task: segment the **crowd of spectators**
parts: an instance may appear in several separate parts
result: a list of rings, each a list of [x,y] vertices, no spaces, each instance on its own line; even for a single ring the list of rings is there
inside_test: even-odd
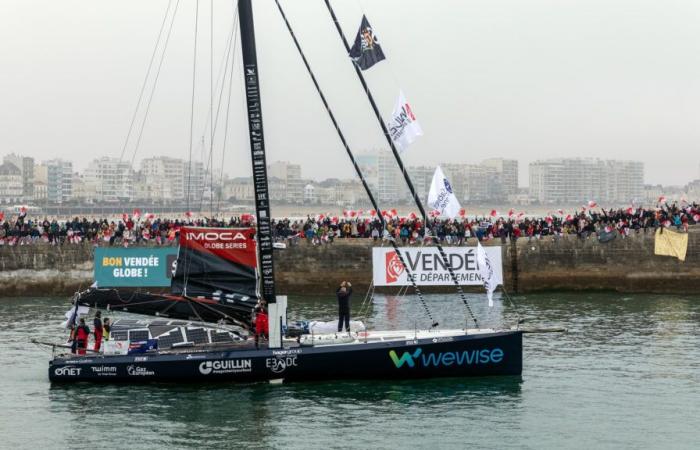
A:
[[[430,232],[426,238],[425,222],[414,214],[405,217],[389,213],[384,214],[386,230],[377,216],[359,217],[308,216],[302,219],[276,219],[271,222],[276,241],[294,245],[304,240],[315,245],[331,243],[338,239],[360,238],[378,240],[392,236],[406,245],[429,243],[435,239],[451,245],[460,245],[494,239],[504,242],[521,238],[536,239],[551,237],[576,236],[583,239],[594,237],[603,242],[619,237],[624,238],[634,233],[643,233],[663,227],[687,232],[689,225],[700,223],[700,206],[696,203],[673,203],[654,208],[600,209],[583,208],[570,215],[561,210],[543,217],[534,217],[511,212],[502,216],[496,213],[483,217],[460,217],[451,220],[434,217],[427,218]],[[168,218],[124,216],[120,219],[101,219],[75,218],[71,220],[28,219],[27,214],[0,220],[0,245],[24,245],[44,242],[52,245],[75,244],[87,241],[96,245],[176,245],[181,226],[244,227],[253,225],[253,215],[245,214],[227,219],[193,218],[174,219]]]

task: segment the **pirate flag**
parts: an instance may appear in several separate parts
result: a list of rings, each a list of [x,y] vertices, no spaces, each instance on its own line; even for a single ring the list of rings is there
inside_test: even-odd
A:
[[[353,46],[350,51],[349,55],[361,70],[367,70],[377,63],[385,59],[385,57],[375,34],[366,17],[363,15],[361,24]]]

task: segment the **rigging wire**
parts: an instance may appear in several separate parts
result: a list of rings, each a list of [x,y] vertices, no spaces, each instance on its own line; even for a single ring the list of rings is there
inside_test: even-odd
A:
[[[426,231],[431,228],[428,221],[426,212],[409,176],[401,158],[392,139],[366,82],[358,66],[352,61],[351,61],[357,75],[388,143],[399,167],[404,176],[404,179],[424,220]],[[436,240],[436,246],[443,262],[449,273],[459,295],[464,305],[476,326],[478,329],[478,322],[469,304],[462,288],[458,281],[445,252],[441,245]],[[348,54],[350,53],[350,47],[329,0],[324,0],[333,22],[344,46]]]
[[[188,212],[189,210],[190,203],[191,183],[192,159],[194,116],[195,89],[196,87],[196,71],[197,49],[198,20],[199,0],[196,0],[195,7],[195,18],[194,41],[192,84],[191,107],[190,127],[189,150],[188,172],[187,195],[186,204]]]
[[[293,31],[279,0],[275,0],[275,2],[301,58],[325,108],[356,172],[361,181],[370,201],[378,214],[379,219],[384,233],[388,235],[388,239],[397,257],[407,273],[407,277],[418,296],[421,303],[425,311],[431,322],[431,327],[435,327],[439,325],[434,319],[432,313],[425,300],[420,289],[415,281],[414,277],[404,259],[403,255],[395,241],[394,237],[387,233],[387,226],[386,222],[366,180],[352,152],[328,103]]]
[[[210,0],[210,116],[213,116],[213,103],[214,101],[213,96],[214,89],[213,76],[214,46],[214,1]],[[214,122],[213,119],[209,126],[210,132],[210,147],[209,166],[211,166],[211,162],[214,144],[213,142],[214,132]],[[210,168],[210,177],[211,181],[210,188],[210,213],[213,209],[213,178],[212,171]]]
[[[156,89],[159,77],[164,60],[172,30],[180,0],[177,0],[166,37],[154,80],[148,100],[146,104],[146,108],[139,132],[135,147],[130,162],[131,166],[133,166],[140,144],[147,119],[149,114],[150,108]]]
[[[194,47],[193,54],[192,90],[191,103],[190,131],[189,144],[188,178],[187,189],[187,196],[186,201],[187,211],[191,210],[190,209],[191,180],[192,176],[192,150],[193,144],[192,140],[193,136],[194,108],[196,81],[196,71],[197,49],[198,20],[199,10],[199,0],[196,0],[195,9]],[[186,258],[184,262],[185,266],[183,270],[184,275],[183,286],[183,296],[187,297],[186,291],[188,280],[189,265],[190,261]]]
[[[224,135],[222,147],[222,155],[220,167],[220,186],[222,191],[219,195],[217,203],[217,216],[220,212],[221,197],[223,194],[224,163],[225,159],[227,141],[229,124],[229,115],[231,103],[231,97],[233,82],[233,72],[235,61],[235,52],[237,40],[237,33],[234,32],[236,37],[230,50],[231,58],[231,69],[229,75],[229,81],[227,105],[226,114],[224,124]],[[234,27],[238,29],[238,23],[237,18],[238,14],[237,1],[234,13]]]
[[[205,148],[204,141],[204,135],[202,135],[202,152],[201,157],[203,161],[206,160],[207,164],[205,170],[210,172],[211,178],[210,188],[213,195],[213,143],[217,132],[222,99],[225,91],[226,76],[228,72],[229,64],[229,60],[232,53],[232,49],[237,41],[237,37],[236,32],[237,28],[237,7],[234,12],[233,21],[231,29],[222,61],[219,68],[219,73],[217,77],[216,87],[214,90],[219,92],[216,111],[216,114],[207,113],[204,130],[212,124],[212,133],[210,139],[210,150],[206,158],[204,152]],[[204,191],[199,198],[199,209],[202,210],[204,201]],[[223,177],[223,159],[222,161],[222,179]],[[229,89],[231,85],[231,78],[228,85]],[[233,62],[231,65],[231,71],[233,71]],[[210,202],[210,206],[212,206],[213,198]],[[229,102],[230,100],[230,92],[229,94]]]
[[[151,57],[143,82],[129,128],[121,153],[119,161],[121,162],[125,153],[139,109],[148,79],[149,79],[150,73],[160,42],[170,8],[172,0],[169,0],[166,9]]]

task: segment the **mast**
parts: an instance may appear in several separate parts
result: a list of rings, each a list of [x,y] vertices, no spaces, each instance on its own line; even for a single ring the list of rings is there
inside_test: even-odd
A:
[[[395,145],[373,97],[359,67],[353,62],[353,66],[381,128],[383,132],[415,203],[416,204],[423,219],[426,229],[431,229],[426,212]],[[436,240],[436,246],[443,262],[448,271],[455,286],[469,314],[478,328],[478,322],[469,305],[463,290],[458,281],[445,252],[441,245]],[[324,0],[333,22],[348,54],[350,53],[350,47],[332,7],[329,0]]]
[[[259,82],[255,37],[251,0],[238,0],[242,55],[244,71],[244,81],[246,96],[248,123],[255,196],[255,204],[257,223],[257,237],[262,287],[262,297],[269,303],[276,303],[273,262],[273,247],[265,150]]]

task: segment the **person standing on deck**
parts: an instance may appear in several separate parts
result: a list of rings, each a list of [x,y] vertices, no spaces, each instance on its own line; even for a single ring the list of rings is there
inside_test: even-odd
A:
[[[104,330],[101,318],[101,311],[97,311],[93,322],[95,339],[94,344],[94,351],[97,352],[100,350]]]
[[[343,324],[345,327],[346,331],[350,332],[350,299],[352,292],[352,288],[350,283],[344,280],[337,289],[336,294],[338,301],[339,311],[338,332],[343,331]]]
[[[255,307],[255,344],[257,349],[259,346],[259,340],[261,336],[265,339],[269,339],[269,329],[268,314],[266,310],[265,304],[266,303],[262,302]]]
[[[90,331],[89,327],[85,323],[85,319],[81,318],[78,326],[75,332],[75,338],[77,345],[77,353],[80,355],[85,355]]]
[[[110,319],[106,317],[104,320],[103,329],[103,339],[106,341],[110,339],[111,325]]]

